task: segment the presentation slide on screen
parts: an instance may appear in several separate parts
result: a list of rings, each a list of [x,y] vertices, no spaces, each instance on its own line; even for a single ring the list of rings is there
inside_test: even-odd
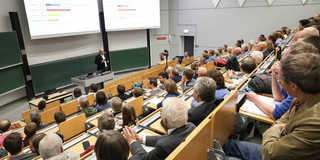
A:
[[[143,29],[160,28],[160,0],[103,0],[103,8],[104,12],[105,24],[106,31],[115,31],[128,30]]]
[[[99,14],[97,0],[24,0],[31,38],[32,39],[38,39],[45,38],[66,36],[73,35],[78,35],[83,34],[96,33],[100,32],[99,18]]]

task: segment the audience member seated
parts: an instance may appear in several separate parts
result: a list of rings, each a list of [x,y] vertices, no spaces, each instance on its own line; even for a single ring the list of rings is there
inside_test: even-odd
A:
[[[87,97],[84,97],[80,98],[80,106],[81,112],[80,110],[79,115],[83,113],[85,114],[86,118],[87,118],[94,115],[94,114],[98,113],[97,109],[94,108],[89,106],[89,101]]]
[[[99,136],[95,144],[94,150],[96,155],[97,160],[127,160],[129,155],[130,149],[129,145],[127,141],[122,134],[117,131],[111,130],[103,130],[103,131]]]
[[[207,54],[205,54],[201,56],[199,60],[199,66],[201,66],[207,64],[206,59],[208,59],[209,58]]]
[[[174,67],[168,66],[165,71],[167,72],[169,76],[171,75],[173,68]]]
[[[259,42],[256,46],[255,50],[258,51],[262,52],[263,54],[263,61],[269,54],[269,52],[267,50],[268,45],[267,44],[264,40],[263,42]]]
[[[197,126],[198,125],[202,122],[204,118],[205,118],[219,105],[221,101],[215,99],[216,84],[214,80],[212,78],[206,77],[199,77],[196,81],[196,83],[194,87],[193,95],[194,99],[198,102],[193,108],[189,109],[188,114],[188,122],[191,122]]]
[[[191,68],[194,72],[194,77],[192,78],[197,79],[198,75],[198,71],[199,65],[197,62],[193,62],[191,65]]]
[[[36,134],[37,126],[34,122],[31,122],[27,124],[24,129],[24,132],[26,136],[23,141],[23,148],[29,146],[29,141],[32,136]]]
[[[314,27],[308,27],[306,28],[301,31],[300,32],[299,36],[297,41],[299,41],[305,37],[310,36],[319,36],[319,30],[318,30]]]
[[[218,53],[217,53],[213,50],[209,50],[209,52],[208,53],[211,60],[212,61],[216,62],[217,61],[219,60]]]
[[[229,70],[239,71],[240,70],[239,67],[239,63],[236,57],[236,55],[240,54],[241,52],[241,48],[237,47],[237,49],[236,47],[232,54],[228,60],[226,64],[226,69]]]
[[[320,89],[319,85],[320,77],[320,56],[312,53],[302,53],[297,55],[290,55],[281,60],[280,64],[279,77],[281,81],[281,84],[290,95],[296,97],[292,102],[289,110],[279,119],[263,134],[262,145],[258,145],[252,143],[233,140],[228,140],[223,146],[226,155],[244,159],[318,159],[320,148],[320,135],[318,134],[320,131]]]
[[[5,119],[1,121],[0,124],[0,129],[2,133],[0,137],[0,147],[4,146],[3,145],[3,141],[5,138],[7,136],[11,133],[13,132],[9,130],[11,125],[11,124],[10,120],[6,119]],[[23,134],[21,132],[17,132],[21,134],[21,137],[23,137]]]
[[[175,60],[176,60],[176,64],[179,65],[182,63],[182,59],[180,57],[176,57]]]
[[[189,54],[190,53],[186,52],[185,51],[184,56],[182,60],[187,59],[185,58],[189,58]]]
[[[136,98],[142,95],[143,93],[143,89],[139,87],[134,87],[132,93],[134,98]]]
[[[294,98],[294,97],[291,96],[287,94],[286,90],[280,85],[278,81],[279,79],[279,68],[280,70],[279,62],[275,62],[271,70],[272,82],[272,91],[273,97],[275,101],[281,101],[281,103],[274,106],[273,105],[269,105],[265,103],[260,99],[259,98],[256,93],[252,92],[246,94],[249,100],[256,104],[263,112],[271,118],[275,120],[279,119],[290,107],[291,103]],[[290,46],[290,55],[295,55],[303,53],[319,53],[318,49],[313,46],[312,44],[301,41],[293,43]]]
[[[37,155],[33,153],[25,153],[22,151],[23,145],[22,138],[20,134],[16,132],[12,132],[14,133],[11,133],[7,136],[5,138],[3,142],[3,145],[6,150],[10,153],[9,159],[12,160],[30,160],[36,157],[37,157]]]
[[[40,154],[39,149],[39,144],[43,137],[47,136],[46,135],[45,133],[39,133],[34,135],[30,138],[29,142],[30,146],[31,147],[29,147],[32,153],[36,155],[37,156],[41,155]]]
[[[169,127],[168,135],[158,136],[138,136],[134,129],[127,127],[124,128],[124,134],[127,139],[128,143],[130,144],[131,152],[133,155],[130,159],[134,160],[137,159],[147,160],[154,159],[164,159],[180,145],[190,133],[194,130],[195,126],[191,123],[187,123],[188,115],[187,117],[188,107],[184,101],[177,98],[168,98],[163,102],[163,106],[161,114],[162,114],[161,118],[164,123]],[[149,152],[146,152],[141,145],[142,143],[148,146],[156,147]]]
[[[73,151],[65,151],[64,152],[61,138],[56,134],[54,133],[50,133],[44,137],[40,142],[39,147],[40,153],[42,158],[48,160],[58,160],[56,159],[63,160],[61,159],[68,160],[77,160],[80,158],[79,154]]]
[[[183,70],[183,69],[180,64],[176,64],[175,66],[175,70],[176,68],[178,72],[180,74],[182,74]]]
[[[115,122],[114,117],[112,113],[108,111],[105,112],[105,113],[101,115],[98,119],[98,130],[99,128],[97,135],[98,133],[98,137],[103,131],[104,130],[114,130],[115,126]],[[85,155],[91,151],[94,150],[94,146],[96,145],[91,145],[91,146],[87,148],[84,152],[80,154],[80,158],[81,157]]]
[[[56,111],[54,115],[55,123],[58,125],[63,122],[66,121],[66,117],[64,112],[62,111],[57,111],[57,113]],[[59,135],[63,142],[65,142],[65,140],[64,136],[60,134],[60,130],[56,131],[58,132],[54,132],[58,135]]]
[[[194,72],[190,69],[188,69],[188,68],[184,70],[182,79],[183,91],[184,92],[185,92],[194,86],[196,81],[197,80],[193,79]]]
[[[180,72],[176,69],[173,69],[172,74],[170,76],[171,79],[176,83],[180,82],[182,77],[179,73]]]
[[[108,101],[107,103],[107,98],[104,92],[100,91],[96,93],[96,100],[97,106],[94,108],[99,112],[100,112],[110,107],[110,103]]]
[[[75,88],[73,92],[74,100],[78,100],[82,97],[85,95],[82,95],[82,92],[80,88]]]
[[[159,75],[159,82],[162,84],[158,87],[163,90],[164,90],[164,81],[170,78],[169,77],[169,76],[167,72],[160,72]]]
[[[249,53],[250,52],[249,47],[250,46],[246,44],[242,44],[241,47],[241,54],[242,52],[244,56],[245,55]]]
[[[121,113],[122,108],[122,104],[123,104],[121,99],[118,97],[113,97],[110,102],[111,103],[111,107],[113,110],[113,115],[115,116],[119,114],[120,113]]]
[[[162,91],[161,89],[157,87],[157,79],[153,77],[149,77],[151,78],[148,78],[148,82],[147,84],[149,89],[151,89],[151,92],[147,98],[149,98],[157,94]]]
[[[38,110],[37,110],[30,112],[30,119],[33,119],[31,118],[37,114],[41,114],[40,113],[44,112],[44,110],[46,106],[46,101],[45,100],[41,100],[38,104],[37,108],[38,106]]]
[[[267,50],[269,54],[274,50],[275,46],[278,46],[280,43],[280,41],[278,45],[278,43],[273,44],[273,42],[269,40],[264,41],[267,43]]]
[[[207,77],[209,77],[213,79],[216,83],[217,87],[216,89],[215,96],[217,99],[222,99],[225,95],[229,95],[230,93],[230,91],[226,88],[224,78],[221,72],[217,70],[213,70],[215,69],[208,71],[207,73]]]
[[[307,19],[303,19],[299,21],[299,26],[298,27],[299,31],[302,31],[305,27],[306,25],[310,23],[311,22]]]
[[[203,67],[199,67],[198,70],[198,77],[205,77],[207,72],[207,69]]]
[[[49,126],[47,125],[42,124],[41,115],[39,114],[37,114],[34,116],[33,117],[31,120],[33,122],[37,125],[37,131],[47,127]]]
[[[241,78],[237,79],[225,79],[226,83],[225,84],[228,89],[233,90],[242,83],[243,80],[246,79],[246,78],[256,67],[255,63],[249,60],[245,60],[244,63],[243,61],[240,67],[240,70],[243,75]]]
[[[222,99],[225,95],[229,95],[230,93],[230,91],[225,87],[225,83],[224,78],[221,72],[217,70],[211,70],[207,72],[207,77],[209,77],[213,79],[216,83],[217,87],[215,93],[216,100],[217,99]],[[191,106],[193,109],[197,103],[197,102],[194,97],[191,102]]]
[[[126,94],[125,93],[125,86],[121,84],[120,83],[117,87],[118,97],[121,98],[122,101],[124,101],[129,98],[130,98],[130,96]]]
[[[91,84],[89,90],[89,94],[92,94],[97,92],[98,90],[98,88],[96,84]]]
[[[303,40],[303,41],[311,44],[318,49],[319,53],[320,51],[320,37],[318,36],[307,36],[309,37],[305,37]]]
[[[263,53],[259,51],[253,51],[248,58],[248,60],[249,60],[253,62],[257,65],[258,65],[262,62],[263,58]]]
[[[162,104],[165,99],[171,97],[177,97],[181,94],[177,91],[178,88],[176,84],[173,80],[169,79],[167,80],[165,80],[164,85],[166,92],[167,90],[167,94],[164,99],[164,100],[163,100],[159,103],[157,104],[157,108],[161,108],[162,106]]]
[[[120,126],[122,126],[122,128],[118,130],[118,131],[122,132],[124,127],[127,126],[129,127],[133,125],[136,125],[137,118],[136,113],[134,107],[130,104],[127,103],[123,105],[122,112],[122,121],[123,122],[119,121],[116,123]]]

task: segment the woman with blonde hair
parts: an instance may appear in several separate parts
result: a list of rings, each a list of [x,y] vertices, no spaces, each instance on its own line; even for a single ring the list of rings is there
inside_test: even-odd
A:
[[[161,108],[162,106],[163,101],[167,98],[170,97],[177,97],[181,94],[177,91],[178,89],[178,88],[176,84],[173,80],[169,79],[167,80],[165,80],[164,83],[164,87],[167,92],[167,94],[161,102],[157,104],[157,108]]]

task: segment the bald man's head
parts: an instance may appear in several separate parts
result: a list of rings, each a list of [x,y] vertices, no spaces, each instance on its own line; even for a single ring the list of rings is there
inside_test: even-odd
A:
[[[300,33],[298,36],[298,42],[300,38],[301,40],[302,38],[302,40],[308,36],[319,36],[319,31],[314,27],[306,27],[308,28],[304,28],[302,31],[298,32]]]
[[[170,75],[172,73],[173,67],[169,66],[168,68],[167,66],[166,72]]]
[[[239,54],[241,52],[241,48],[240,47],[236,47],[233,52],[235,56],[236,55]]]
[[[1,121],[0,124],[0,129],[2,132],[3,133],[9,130],[11,124],[10,120],[6,119],[5,119]]]
[[[207,69],[203,67],[199,67],[198,70],[198,77],[202,77],[206,76],[207,70]]]
[[[267,43],[263,41],[264,42],[259,42],[256,47],[257,52],[258,51],[262,51],[266,50],[268,45],[267,44]]]
[[[102,49],[100,49],[99,52],[100,54],[104,54],[104,50]]]

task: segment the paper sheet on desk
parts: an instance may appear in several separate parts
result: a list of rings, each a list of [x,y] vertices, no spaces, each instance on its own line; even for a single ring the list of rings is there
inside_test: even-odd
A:
[[[157,104],[161,102],[162,100],[156,97],[153,98],[148,101],[153,104]]]
[[[264,113],[252,102],[248,100],[247,99],[241,108],[241,110],[255,114],[266,117],[271,118],[268,116]],[[258,95],[259,98],[264,102],[270,105],[275,106],[275,104],[278,104],[282,102],[280,102],[274,101],[274,99],[269,97]]]
[[[146,151],[147,152],[149,152],[155,148],[156,147],[147,146],[143,144],[141,144],[142,146]],[[141,136],[149,136],[149,134],[142,132],[137,135]]]

